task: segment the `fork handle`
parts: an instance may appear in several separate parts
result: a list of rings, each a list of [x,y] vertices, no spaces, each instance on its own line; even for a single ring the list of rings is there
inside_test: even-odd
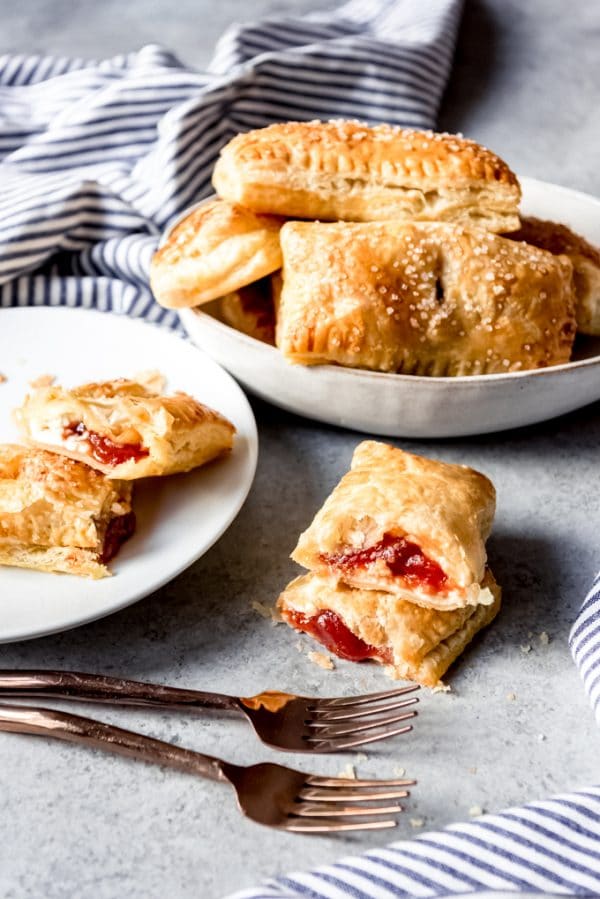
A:
[[[241,711],[238,699],[225,695],[178,688],[79,672],[32,670],[0,670],[0,697],[45,697],[113,704],[179,709],[213,709]]]
[[[49,737],[104,750],[128,757],[179,769],[212,780],[228,782],[227,772],[237,767],[216,758],[176,746],[172,744],[84,717],[43,708],[0,705],[0,731]]]

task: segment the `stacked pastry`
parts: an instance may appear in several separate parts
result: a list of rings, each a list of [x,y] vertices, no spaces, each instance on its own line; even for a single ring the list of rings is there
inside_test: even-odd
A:
[[[163,395],[161,377],[143,382],[123,379],[86,385],[70,390],[55,386],[38,387],[14,414],[26,446],[0,445],[0,564],[100,578],[110,574],[106,564],[135,529],[135,518],[132,506],[132,482],[142,477],[165,475],[192,470],[230,451],[235,429],[227,419],[185,394]]]
[[[450,135],[336,121],[278,124],[237,136],[223,148],[212,178],[219,197],[199,207],[175,227],[153,259],[150,279],[157,300],[166,307],[198,306],[218,298],[222,319],[245,334],[277,345],[288,362],[309,365],[327,363],[386,372],[446,376],[508,372],[560,364],[569,360],[576,330],[600,336],[600,254],[563,226],[519,219],[520,188],[516,177],[499,157],[474,142]]]
[[[379,442],[365,441],[355,449],[350,470],[341,480],[300,539],[291,557],[310,572],[292,581],[279,597],[278,606],[288,624],[315,637],[337,656],[356,661],[371,658],[385,665],[390,676],[411,679],[428,686],[438,686],[444,673],[478,631],[494,619],[500,608],[500,589],[486,563],[485,542],[490,532],[495,509],[495,489],[485,476],[465,466],[444,463],[413,455]]]

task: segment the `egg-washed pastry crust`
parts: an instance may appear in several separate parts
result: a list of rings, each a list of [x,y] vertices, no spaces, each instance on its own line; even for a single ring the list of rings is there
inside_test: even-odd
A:
[[[495,597],[483,584],[487,557],[485,543],[490,532],[495,510],[495,489],[488,477],[466,466],[446,463],[415,455],[380,442],[366,440],[354,450],[350,471],[343,476],[298,542],[291,558],[310,571],[339,580],[353,587],[388,592],[403,600],[443,611],[479,604],[491,605]]]
[[[328,650],[344,656],[344,646],[336,647],[336,635],[339,631],[339,621],[359,642],[354,645],[358,653],[363,645],[368,657],[386,666],[386,673],[395,678],[413,680],[427,687],[442,686],[441,678],[451,664],[462,652],[478,631],[493,620],[500,608],[501,592],[488,568],[483,583],[493,596],[493,601],[488,605],[469,606],[451,611],[441,611],[423,607],[381,591],[356,589],[330,579],[313,574],[304,575],[292,581],[279,597],[277,605],[285,621],[297,630],[305,630],[326,645]],[[331,631],[326,630],[331,613],[338,619]]]
[[[573,280],[576,303],[577,330],[583,334],[600,337],[600,250],[564,225],[532,217],[526,217],[521,220],[520,230],[504,235],[513,240],[522,241],[555,254],[567,256],[573,265]]]
[[[82,463],[50,452],[13,445],[0,445],[0,564],[35,569],[50,572],[60,572],[99,578],[111,574],[105,563],[115,555],[120,545],[134,531],[135,521],[131,506],[131,483],[111,479]]]
[[[282,227],[283,283],[278,305],[276,343],[288,361],[307,365],[326,363],[385,372],[434,376],[454,376],[512,372],[560,364],[569,361],[576,325],[569,259],[477,229],[447,224],[388,222],[361,224],[288,222]]]
[[[160,304],[168,308],[177,308],[198,306],[236,290],[270,274],[281,267],[281,252],[279,242],[279,231],[283,220],[274,216],[258,215],[238,205],[217,199],[200,206],[183,219],[169,234],[163,246],[158,249],[152,260],[150,272],[150,284],[155,297]]]
[[[357,221],[399,219],[449,221],[478,225],[492,231],[507,231],[518,227],[520,190],[516,176],[499,157],[473,141],[454,135],[404,129],[384,124],[372,126],[353,121],[279,123],[238,135],[223,148],[213,173],[213,184],[219,196],[260,213],[272,213],[294,218]]]
[[[39,388],[28,395],[23,404],[15,413],[15,418],[24,439],[31,445],[39,446],[84,462],[112,477],[126,480],[188,471],[229,452],[232,447],[235,428],[225,417],[184,393],[164,395],[149,385],[125,378],[112,381],[88,384],[68,390],[58,386]]]

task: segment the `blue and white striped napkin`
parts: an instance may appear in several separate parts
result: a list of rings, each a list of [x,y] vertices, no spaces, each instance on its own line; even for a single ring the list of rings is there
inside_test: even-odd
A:
[[[176,313],[162,309],[153,300],[148,284],[149,263],[165,225],[186,207],[210,192],[210,176],[219,148],[237,132],[281,120],[346,117],[432,128],[449,72],[461,9],[461,0],[352,0],[333,12],[272,19],[230,29],[221,40],[207,73],[182,65],[172,54],[156,46],[101,62],[33,56],[0,57],[0,305],[62,305],[92,307],[141,317],[174,329],[180,327]],[[322,899],[382,899],[404,896],[448,896],[482,889],[600,896],[600,788],[592,788],[430,833],[310,872],[281,878],[265,887],[237,894],[248,899]],[[598,581],[587,598],[571,634],[571,648],[600,724],[600,585]]]

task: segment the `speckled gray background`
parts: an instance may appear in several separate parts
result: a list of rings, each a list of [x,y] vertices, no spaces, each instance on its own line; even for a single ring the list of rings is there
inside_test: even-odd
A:
[[[356,767],[366,775],[389,775],[400,765],[421,781],[397,834],[412,837],[410,818],[422,818],[427,829],[466,817],[474,804],[491,811],[597,780],[599,738],[565,644],[570,624],[598,565],[598,460],[600,407],[596,405],[563,419],[518,432],[457,441],[397,442],[403,446],[482,468],[499,486],[499,508],[489,556],[506,596],[502,616],[455,668],[452,694],[425,696],[415,732],[372,750]],[[0,895],[5,899],[38,898],[214,899],[273,873],[323,862],[381,841],[381,837],[334,840],[285,836],[242,821],[226,787],[58,743],[8,735],[0,738]],[[378,669],[339,663],[333,673],[317,668],[296,647],[299,638],[283,626],[274,628],[249,609],[252,599],[271,601],[295,569],[287,557],[297,536],[346,467],[360,435],[318,426],[254,402],[261,438],[259,469],[249,500],[231,529],[203,559],[156,595],[109,619],[57,636],[0,648],[1,666],[79,668],[247,694],[269,686],[327,695],[386,686]],[[468,2],[454,72],[443,106],[441,125],[482,140],[503,155],[517,171],[600,195],[598,159],[600,86],[597,69],[600,5],[594,0],[484,0]],[[184,60],[201,66],[209,60],[215,39],[228,23],[268,12],[317,8],[317,3],[178,0],[80,2],[31,0],[19,4],[0,2],[0,49],[103,56],[155,41],[178,51]],[[273,756],[255,741],[243,722],[101,710],[103,718],[246,764]],[[348,760],[324,757],[296,760],[307,768],[336,774]],[[552,637],[549,646],[538,641],[542,629]]]

